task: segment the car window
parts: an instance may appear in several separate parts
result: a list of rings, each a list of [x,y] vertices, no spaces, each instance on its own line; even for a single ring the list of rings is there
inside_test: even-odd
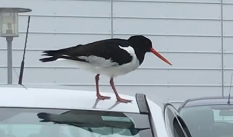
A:
[[[173,109],[175,108],[167,107],[165,111],[165,119],[168,131],[169,131],[170,136],[175,137],[188,137],[186,136],[190,137],[191,136],[189,132],[187,127],[181,117],[177,116],[173,111],[176,111]]]
[[[233,123],[233,108],[232,106],[224,105],[212,105],[208,106],[196,106],[192,107],[182,108],[180,112],[181,115],[185,115],[186,113],[195,112],[196,109],[196,111],[199,110],[205,110],[210,109],[213,113],[213,120],[216,122],[229,122]],[[232,111],[232,114],[228,115],[221,115],[220,112],[225,110],[230,111]],[[189,116],[191,115],[186,115]]]
[[[46,109],[34,109],[12,108],[0,108],[0,137],[8,136],[15,137],[83,137],[81,136],[90,137],[109,137],[107,136],[120,137],[126,136],[131,137],[152,137],[148,115],[144,114],[133,113],[111,112],[101,111],[79,110],[68,110]]]
[[[215,122],[229,122],[233,123],[233,115],[231,116],[221,116],[220,114],[220,110],[213,110],[214,114],[214,118]]]
[[[194,106],[184,107],[180,109],[180,114],[187,124],[191,133],[193,137],[206,136],[215,136],[219,137],[228,136],[232,136],[233,118],[233,105],[224,104],[222,105],[218,105],[198,106]]]

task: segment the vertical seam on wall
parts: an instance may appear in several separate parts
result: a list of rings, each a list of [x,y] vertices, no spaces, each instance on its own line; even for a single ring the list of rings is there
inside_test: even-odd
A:
[[[222,68],[221,66],[222,74],[222,96],[224,96],[224,53],[223,55],[224,51],[223,53],[224,49],[223,36],[223,0],[221,0],[221,64]]]
[[[111,38],[113,38],[113,0],[110,0],[111,4]]]

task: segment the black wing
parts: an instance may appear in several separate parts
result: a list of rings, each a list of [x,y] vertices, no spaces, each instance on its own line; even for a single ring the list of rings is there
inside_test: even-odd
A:
[[[56,50],[49,50],[43,51],[44,55],[54,59],[51,59],[52,61],[57,59],[60,58],[85,62],[92,63],[90,64],[98,66],[103,67],[109,67],[115,65],[121,65],[127,63],[128,63],[132,60],[132,56],[126,51],[125,50],[120,48],[119,46],[126,47],[130,44],[128,42],[127,40],[119,39],[106,39],[108,40],[95,41],[97,42],[90,43],[83,45],[79,45],[67,48]],[[103,60],[99,60],[90,57],[93,57],[91,56],[103,58]],[[43,59],[39,59],[43,62],[47,62],[42,60],[48,59],[49,58],[45,58]],[[109,60],[111,61],[106,61]]]

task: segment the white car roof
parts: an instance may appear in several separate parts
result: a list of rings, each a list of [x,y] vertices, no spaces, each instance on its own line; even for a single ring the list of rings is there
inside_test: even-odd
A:
[[[49,87],[43,88],[28,88],[26,89],[20,86],[6,86],[0,85],[0,107],[19,107],[26,108],[24,107],[35,108],[44,108],[67,109],[79,109],[90,110],[94,109],[95,110],[112,111],[125,112],[140,113],[140,112],[135,96],[132,96],[120,94],[120,96],[124,98],[131,99],[133,103],[118,103],[116,106],[116,99],[114,93],[102,92],[100,93],[107,96],[111,96],[111,99],[97,102],[96,108],[92,108],[96,103],[96,95],[95,91],[72,90],[59,88],[60,89],[48,88]],[[168,137],[167,130],[164,122],[163,113],[163,109],[166,103],[166,102],[158,98],[156,101],[152,101],[147,98],[148,105],[150,108],[151,114],[154,118],[152,120],[156,129],[156,134],[159,136]],[[140,108],[145,112],[148,108],[145,108],[145,104],[142,103]]]
[[[45,108],[68,109],[93,109],[93,106],[97,103],[95,110],[115,111],[126,112],[130,112],[139,113],[139,109],[136,100],[134,96],[124,95],[119,95],[123,98],[126,98],[132,100],[132,103],[117,103],[116,105],[116,99],[114,94],[112,93],[105,92],[101,92],[101,94],[112,97],[110,98],[112,99],[108,100],[100,101],[96,100],[96,95],[95,91],[72,90],[64,89],[59,89],[37,88],[28,88],[26,89],[22,87],[0,87],[0,107],[22,107]]]

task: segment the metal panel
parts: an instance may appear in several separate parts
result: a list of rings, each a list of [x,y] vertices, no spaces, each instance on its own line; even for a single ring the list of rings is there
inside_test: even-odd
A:
[[[78,44],[83,44],[88,43],[92,41],[100,40],[112,37],[109,35],[82,35],[72,34],[74,35],[68,34],[29,34],[28,38],[27,47],[28,50],[43,50],[63,48],[71,46],[74,46]],[[25,39],[25,34],[20,34],[20,36],[19,37],[14,39],[13,45],[13,49],[21,49],[21,51],[24,47]],[[0,39],[0,43],[6,43],[6,40],[2,38]],[[6,46],[1,46],[0,49],[6,49]]]
[[[223,21],[223,31],[224,31],[223,35],[226,36],[233,36],[233,30],[232,32],[233,28],[233,21]]]
[[[147,3],[152,2],[154,2],[159,3],[157,2],[164,3],[169,3],[167,2],[174,3],[220,3],[220,0],[114,0],[116,1],[123,2],[127,1],[136,2],[149,2]]]
[[[209,52],[221,52],[221,37],[191,37],[173,36],[150,36],[144,35],[151,39],[154,47],[155,48],[159,51],[174,52],[174,51],[191,52],[200,52],[200,53],[204,52],[208,53]],[[114,35],[114,37],[126,38],[126,39],[130,37],[130,35]]]
[[[110,3],[109,1],[46,1],[42,0],[38,1],[32,0],[22,0],[18,1],[14,0],[1,0],[0,3],[1,3],[1,7],[7,6],[14,7],[30,7],[33,11],[25,14],[35,15],[46,16],[83,16],[102,17],[110,17],[111,10]],[[87,8],[82,8],[84,7],[89,7]]]
[[[233,45],[232,47],[233,42],[233,38],[224,38],[224,52],[232,52],[233,54]]]
[[[146,36],[148,37],[152,40],[153,44],[153,45],[158,51],[169,52],[199,52],[200,54],[204,52],[207,53],[217,52],[221,52],[221,38],[219,37],[191,37],[171,36]],[[54,49],[59,48],[63,48],[68,46],[77,45],[78,43],[83,44],[88,43],[92,41],[100,40],[112,37],[109,35],[81,34],[35,34],[31,33],[28,37],[27,48],[28,50],[32,49],[35,50]],[[20,36],[19,37],[14,39],[13,45],[13,49],[23,49],[25,40],[25,34],[20,34]],[[233,42],[232,38],[225,38],[225,41],[224,46],[227,51],[228,48],[232,49],[231,43],[233,43]],[[126,39],[130,37],[130,35],[114,35],[114,37],[121,38],[126,38]],[[6,40],[2,38],[1,37],[0,42],[1,43],[6,44]],[[6,49],[6,46],[1,46],[0,49]]]
[[[223,3],[226,4],[233,4],[233,1],[231,0],[223,0]]]
[[[232,70],[226,70],[224,71],[224,85],[226,87],[228,86],[229,87],[230,86],[230,82],[231,82],[231,75],[233,73],[233,69]],[[229,88],[228,90],[226,90],[225,95],[228,95],[226,93],[228,93]],[[233,83],[232,83],[233,84]],[[233,85],[232,86],[233,86]],[[233,93],[232,94],[233,94]]]
[[[233,69],[233,54],[225,54],[224,57],[224,67],[225,69],[229,69],[229,68]]]
[[[114,19],[114,34],[161,34],[166,35],[170,34],[185,35],[203,35],[220,36],[221,34],[221,28],[220,26],[221,22],[219,21],[200,21],[180,20],[167,20],[147,19]]]
[[[73,33],[77,32],[84,33],[104,33],[102,34],[110,33],[111,28],[110,23],[111,22],[110,18],[69,18],[63,17],[65,18],[59,17],[32,17],[31,20],[30,28],[30,32],[64,32]],[[21,31],[21,32],[26,30],[27,22],[27,17],[20,17],[19,20],[19,31]]]
[[[233,9],[233,5],[223,5],[223,19],[226,20],[233,20],[233,14],[232,16]]]
[[[229,91],[231,94],[231,98],[233,94],[232,90],[233,92],[233,87],[229,88],[231,87],[229,86],[226,87],[225,85],[224,89],[225,93],[224,92],[224,96],[228,96],[227,97],[229,96]],[[230,83],[229,84],[230,86]],[[231,90],[230,91],[230,89],[231,89]]]
[[[130,17],[130,18],[134,17],[141,18],[173,18],[194,19],[220,19],[220,15],[221,16],[219,11],[221,6],[219,5],[221,4],[199,4],[179,3],[150,3],[152,4],[137,2],[114,2],[113,11],[115,12],[113,13],[114,17]],[[143,10],[143,13],[141,9],[146,9],[148,10]],[[208,9],[208,12],[206,12],[206,9]],[[185,13],[185,14],[182,13],[186,12]],[[129,9],[130,6],[130,11]]]

